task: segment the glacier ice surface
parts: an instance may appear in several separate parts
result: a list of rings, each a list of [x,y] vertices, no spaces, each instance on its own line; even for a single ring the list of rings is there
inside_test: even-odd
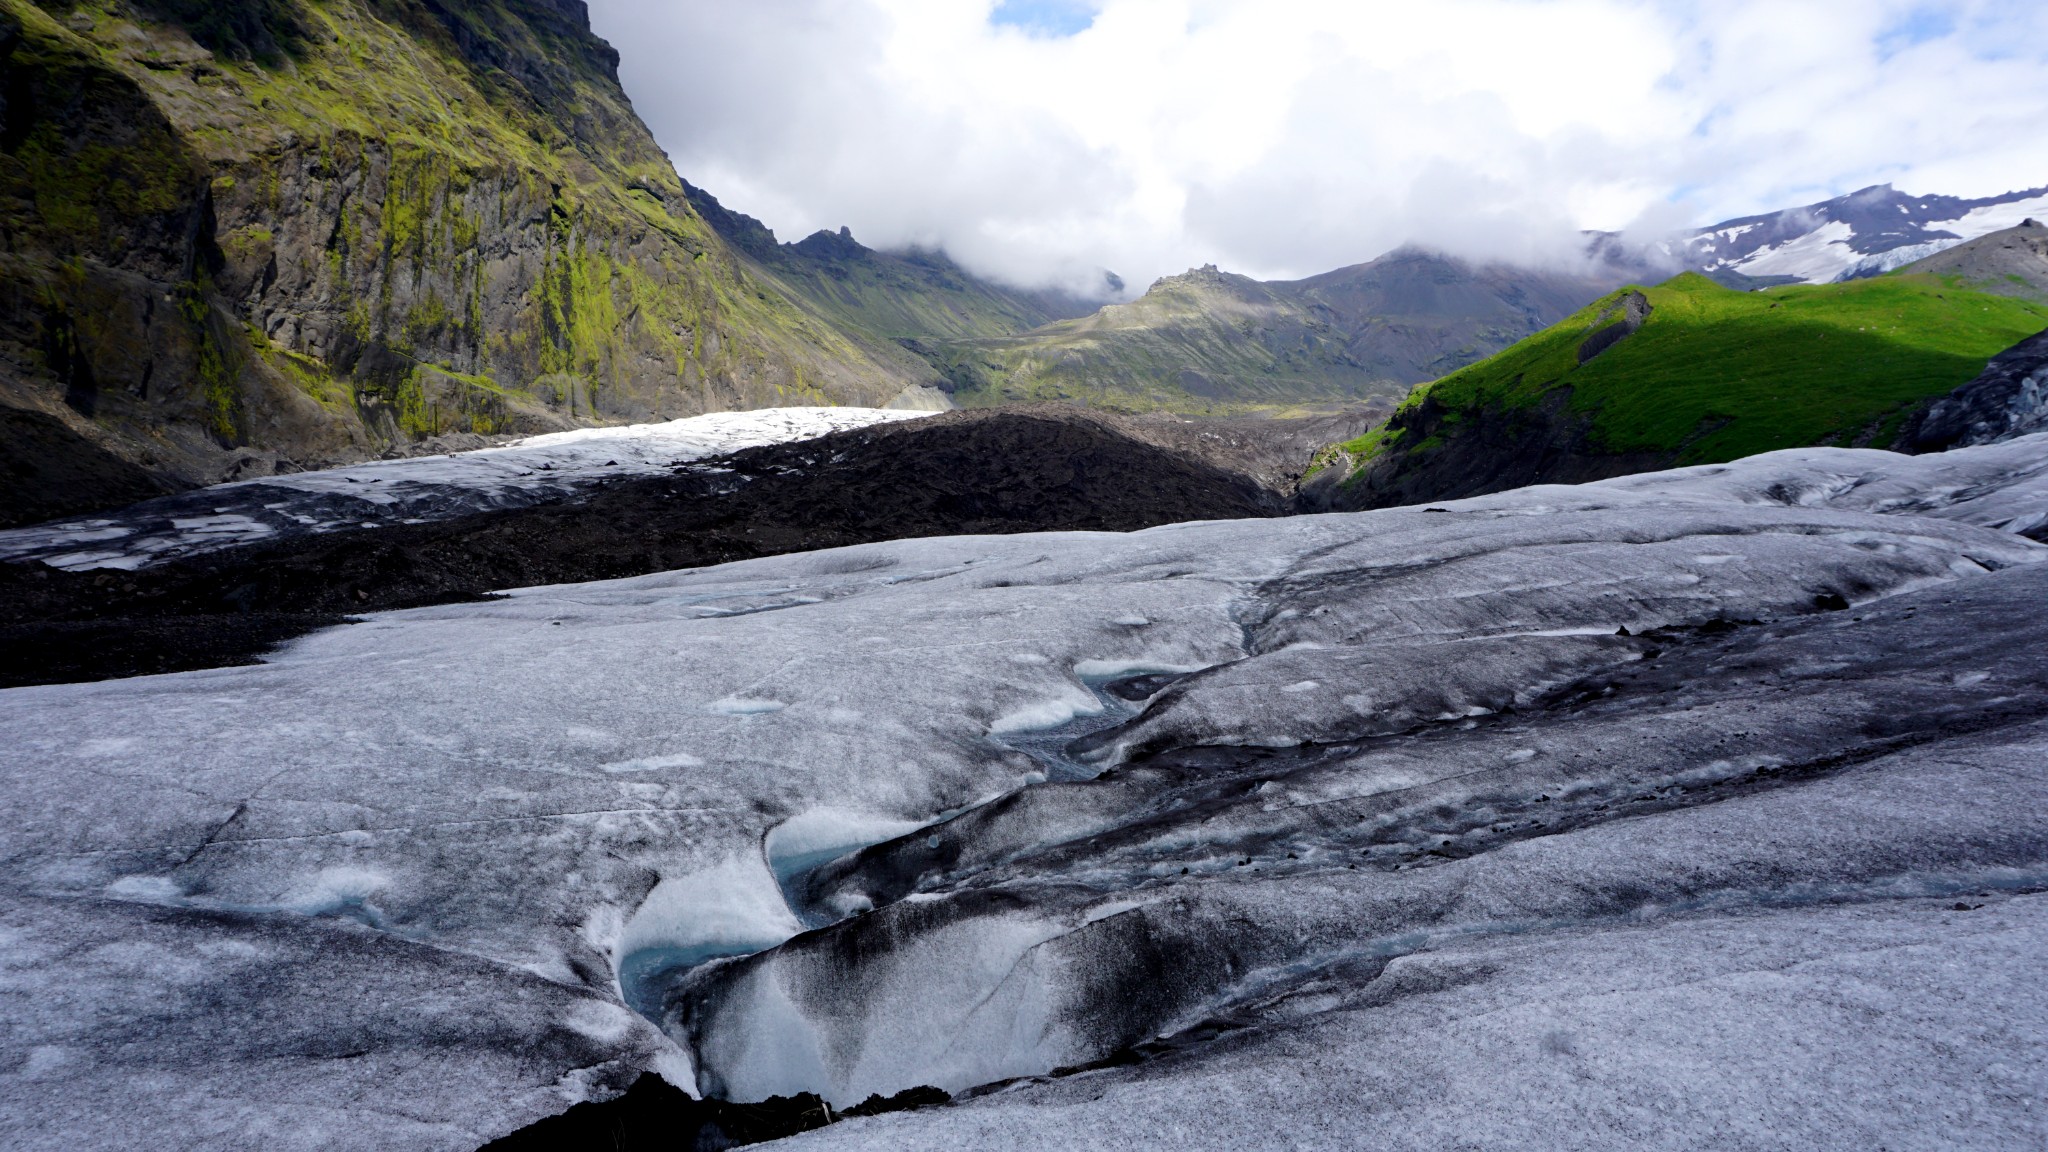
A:
[[[1819,449],[1571,488],[1543,487],[1417,510],[1170,526],[1129,535],[1069,533],[901,541],[590,584],[520,589],[501,600],[392,613],[299,640],[265,665],[0,692],[0,1097],[19,1147],[471,1147],[648,1070],[739,1098],[815,1090],[842,1107],[875,1092],[1014,1084],[950,1107],[841,1124],[804,1138],[819,1145],[1343,1146],[1572,1146],[1855,1145],[1892,1130],[1906,1143],[2015,1146],[2039,1139],[2042,899],[2047,880],[2048,548],[2014,533],[2038,509],[2048,436],[1930,457]],[[1142,699],[1109,705],[1105,679],[1153,673]],[[1054,748],[1023,718],[1077,726]]]

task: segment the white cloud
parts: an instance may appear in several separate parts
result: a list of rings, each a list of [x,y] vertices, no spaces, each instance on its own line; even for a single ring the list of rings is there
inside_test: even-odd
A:
[[[1011,0],[999,25],[988,0],[592,0],[597,28],[621,49],[628,91],[685,176],[790,238],[844,224],[869,245],[941,244],[972,268],[1022,282],[1079,281],[1106,265],[1141,286],[1155,276],[1209,261],[1262,276],[1305,275],[1365,259],[1410,240],[1473,255],[1535,260],[1567,248],[1575,229],[1706,223],[1890,181],[1908,190],[1978,196],[2048,182],[2048,7],[2035,0],[1141,0]]]

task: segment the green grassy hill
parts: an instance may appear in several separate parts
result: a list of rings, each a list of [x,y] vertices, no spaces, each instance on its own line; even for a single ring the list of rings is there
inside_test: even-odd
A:
[[[1339,507],[1381,506],[1464,496],[1537,482],[1573,482],[1663,466],[1722,461],[1780,448],[1821,444],[1887,447],[1914,408],[1975,378],[1993,355],[2048,326],[2048,304],[1956,288],[1939,277],[1911,275],[1741,293],[1688,273],[1658,286],[1612,292],[1542,333],[1411,393],[1388,424],[1325,455],[1332,474],[1320,482]]]
[[[1014,336],[962,341],[942,346],[942,361],[963,405],[1040,401],[1073,401],[1132,410],[1231,412],[1304,400],[1339,400],[1389,388],[1348,361],[1340,331],[1257,281],[1207,268],[1161,279],[1139,300]]]

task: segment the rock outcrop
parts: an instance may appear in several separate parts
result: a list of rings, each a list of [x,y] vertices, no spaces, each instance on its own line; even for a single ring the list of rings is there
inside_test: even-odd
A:
[[[1983,374],[1915,415],[1900,434],[1899,444],[1906,450],[1919,453],[1997,442],[2048,429],[2048,331],[2044,331],[1991,360]]]
[[[2013,227],[1994,232],[1944,250],[1900,269],[1902,273],[1938,275],[1978,291],[2048,303],[2048,226],[2030,217]]]

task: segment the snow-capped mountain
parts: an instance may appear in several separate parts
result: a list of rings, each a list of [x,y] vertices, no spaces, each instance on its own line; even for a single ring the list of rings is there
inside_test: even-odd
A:
[[[1731,220],[1681,236],[1659,247],[1676,261],[1711,275],[1729,273],[1769,283],[1803,282],[1824,283],[1882,274],[1966,241],[2048,215],[2048,186],[1981,199],[1907,195],[1887,184],[1870,187],[1830,200],[1768,214]]]

